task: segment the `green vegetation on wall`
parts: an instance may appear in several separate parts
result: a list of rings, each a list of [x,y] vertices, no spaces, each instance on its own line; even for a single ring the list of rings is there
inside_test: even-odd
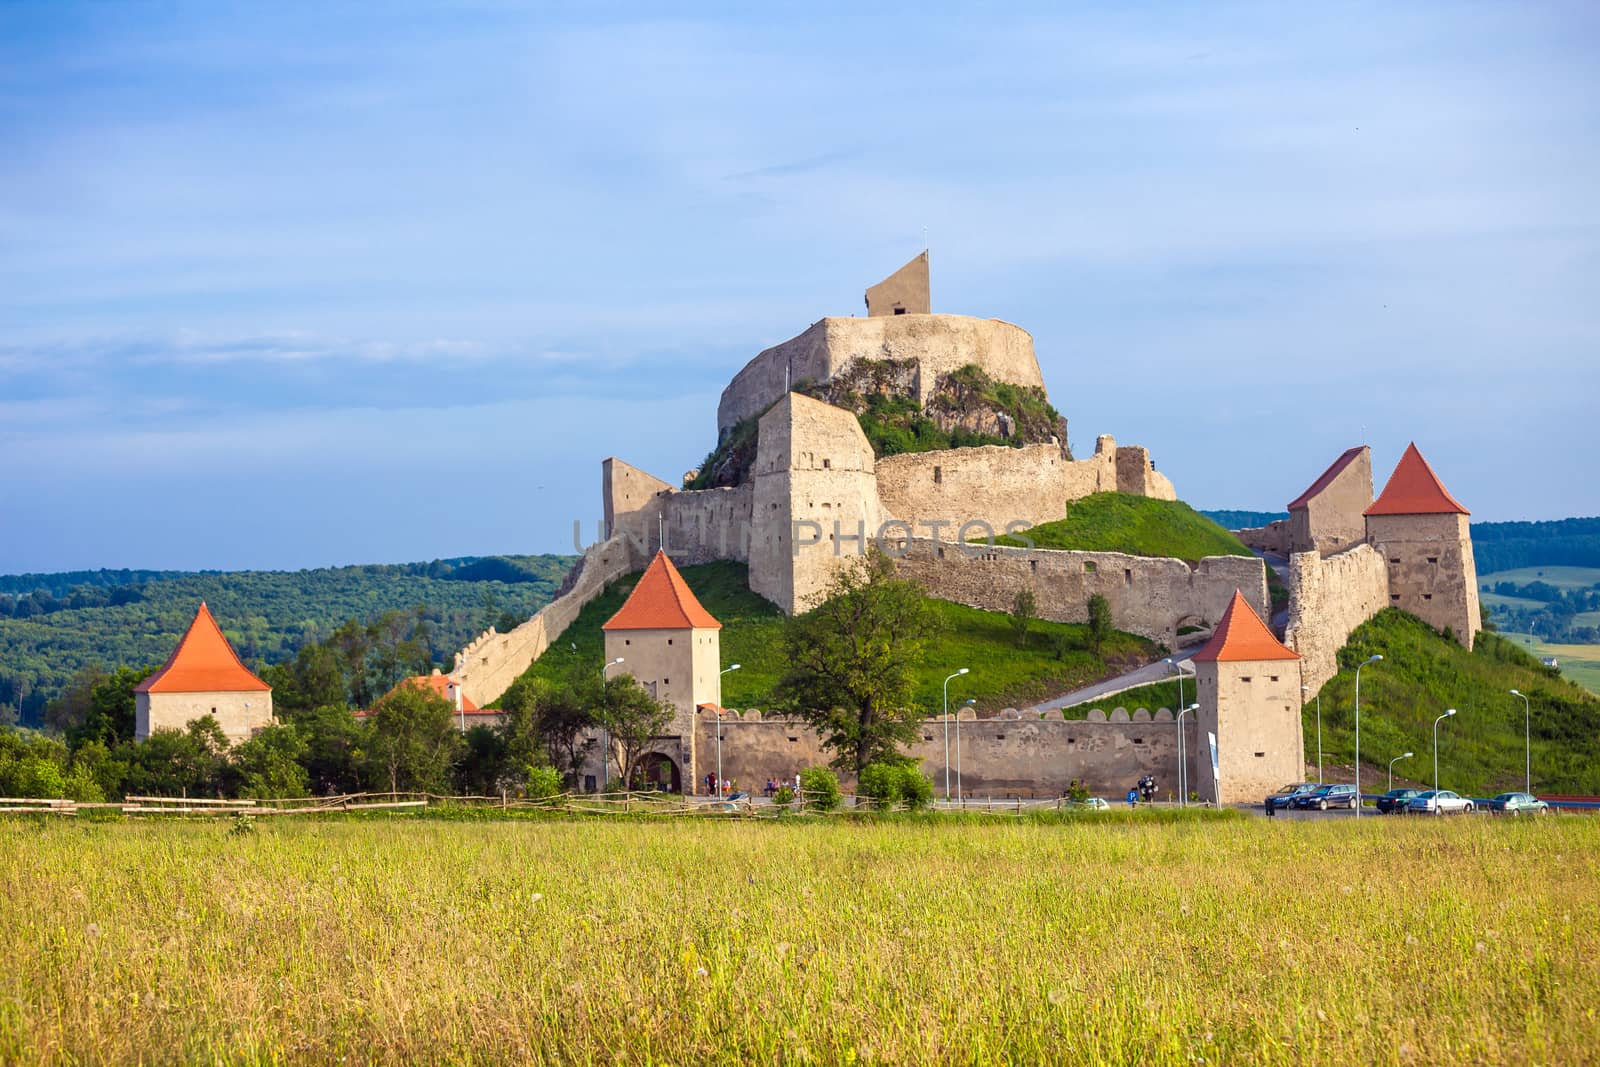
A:
[[[1023,546],[1030,540],[1034,547],[1067,550],[1120,552],[1139,556],[1172,557],[1193,562],[1208,556],[1228,555],[1249,556],[1251,552],[1229,532],[1181,501],[1167,501],[1113,492],[1096,493],[1068,504],[1065,518],[1036,526],[1016,535],[997,538],[999,545]]]

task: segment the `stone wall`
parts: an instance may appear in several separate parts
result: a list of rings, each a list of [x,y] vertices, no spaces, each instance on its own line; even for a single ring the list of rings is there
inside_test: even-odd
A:
[[[1201,628],[1187,640],[1201,641],[1220,619],[1237,588],[1262,618],[1267,618],[1268,597],[1264,565],[1259,558],[1240,556],[1207,557],[1193,567],[1181,560],[1110,553],[957,545],[951,540],[916,538],[905,544],[898,572],[923,584],[932,596],[991,611],[1010,611],[1017,590],[1033,589],[1040,618],[1068,622],[1086,622],[1088,597],[1097,593],[1108,599],[1115,628],[1144,636],[1175,648],[1179,645],[1177,630],[1187,625]]]
[[[1039,715],[1008,710],[993,718],[976,719],[964,711],[959,722],[938,715],[923,722],[919,741],[906,749],[934,781],[936,796],[944,796],[945,771],[948,766],[954,795],[957,741],[959,737],[961,791],[968,797],[1000,796],[1057,797],[1077,778],[1093,793],[1116,802],[1144,773],[1155,776],[1163,798],[1176,793],[1179,745],[1172,712],[1116,709],[1109,714],[1097,708],[1083,720],[1064,720],[1059,711]],[[749,711],[723,714],[720,728],[722,777],[735,781],[740,789],[759,792],[769,778],[792,781],[799,770],[828,763],[831,757],[815,731],[801,721]],[[703,775],[717,767],[717,714],[707,711],[698,715],[695,743]],[[1192,715],[1183,722],[1192,784],[1199,770],[1210,780],[1209,748]],[[843,775],[841,783],[848,792],[857,786],[851,775]],[[947,728],[950,740],[950,760],[944,758]],[[705,792],[704,782],[696,781],[696,791]]]
[[[881,282],[865,290],[865,301],[869,317],[902,314],[926,314],[931,312],[931,300],[929,274],[929,255],[925,250]]]
[[[464,694],[481,707],[497,701],[511,685],[575,619],[584,606],[617,578],[642,568],[647,561],[632,553],[628,537],[619,535],[587,549],[580,561],[578,574],[571,588],[509,633],[501,634],[491,627],[456,654],[454,668],[450,673]]]
[[[1373,503],[1373,495],[1370,448],[1363,446],[1341,458],[1342,466],[1328,478],[1327,484],[1306,496],[1304,506],[1290,510],[1291,552],[1317,551],[1326,556],[1341,552],[1365,539],[1364,511]]]
[[[988,523],[995,532],[1004,532],[1008,523],[1016,521],[1031,526],[1064,518],[1067,503],[1093,493],[1116,490],[1115,443],[1108,449],[1098,449],[1092,458],[1076,462],[1065,458],[1059,446],[1044,444],[1020,447],[992,446],[895,455],[877,461],[878,489],[886,514],[917,525],[937,521],[950,525],[950,540],[960,525],[977,519]]]
[[[1242,529],[1233,531],[1236,537],[1249,548],[1287,558],[1291,554],[1292,540],[1289,520],[1280,518],[1263,527]]]
[[[826,382],[856,359],[915,359],[918,364],[917,401],[925,405],[939,376],[974,363],[1000,381],[1043,388],[1043,380],[1028,332],[1007,322],[954,315],[917,314],[863,318],[823,318],[793,339],[763,351],[738,372],[722,393],[717,419],[719,438],[743,419],[761,415],[798,382]]]
[[[1470,538],[1468,516],[1457,513],[1420,515],[1374,515],[1367,518],[1367,538],[1386,562],[1389,602],[1442,631],[1447,629],[1470,651],[1481,622],[1475,562]]]
[[[1177,500],[1175,488],[1168,478],[1156,471],[1147,451],[1143,446],[1124,446],[1115,448],[1116,486],[1118,491],[1133,495],[1165,500]]]
[[[136,712],[135,740],[145,740],[153,730],[183,730],[193,721],[207,715],[214,716],[231,745],[240,743],[273,721],[271,691],[246,692],[164,692],[135,694]]]
[[[1354,629],[1390,604],[1388,577],[1382,555],[1370,546],[1362,544],[1344,552],[1324,558],[1316,551],[1297,553],[1289,558],[1288,584],[1290,597],[1284,643],[1302,656],[1302,683],[1316,692],[1337,673],[1336,654]]]

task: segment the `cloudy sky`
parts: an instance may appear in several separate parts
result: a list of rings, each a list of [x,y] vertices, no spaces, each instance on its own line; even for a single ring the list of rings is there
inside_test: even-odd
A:
[[[1145,446],[1197,507],[1280,508],[1349,444],[1370,442],[1381,481],[1412,438],[1478,519],[1600,514],[1600,369],[1600,10],[1591,3],[1147,4],[1005,5],[1005,17],[929,7],[716,4],[676,11],[618,5],[221,4],[0,3],[0,572],[98,567],[291,567],[571,549],[573,519],[594,530],[601,458],[614,453],[674,481],[712,446],[718,391],[749,356],[825,315],[859,313],[863,288],[931,244],[935,309],[1008,319],[1032,331],[1047,382],[1081,452],[1102,432]]]

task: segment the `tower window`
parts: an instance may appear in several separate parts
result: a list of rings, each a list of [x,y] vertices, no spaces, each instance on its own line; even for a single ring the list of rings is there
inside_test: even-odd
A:
[[[1252,679],[1250,676],[1244,676],[1240,678],[1240,682],[1246,683],[1250,683]]]
[[[1438,557],[1428,557],[1426,561],[1430,564],[1438,564]]]
[[[831,458],[823,458],[822,465],[824,469],[831,469]]]
[[[1255,757],[1260,758],[1264,758],[1267,753],[1258,751],[1254,753]]]
[[[903,307],[895,307],[894,310],[894,315],[898,316],[900,315],[904,315],[907,313],[907,309]]]
[[[1279,682],[1279,676],[1270,676],[1270,682]]]
[[[942,484],[942,466],[935,466],[933,469],[933,478],[934,484]]]
[[[1432,594],[1423,594],[1423,599],[1426,601],[1431,601],[1432,597],[1433,599]]]

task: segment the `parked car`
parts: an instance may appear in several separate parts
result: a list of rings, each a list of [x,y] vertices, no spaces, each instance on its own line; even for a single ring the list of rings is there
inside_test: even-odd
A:
[[[1291,803],[1294,808],[1305,809],[1314,808],[1325,811],[1332,807],[1344,807],[1354,811],[1357,805],[1357,794],[1354,785],[1322,785],[1311,791],[1293,797]]]
[[[1473,801],[1448,790],[1428,791],[1420,793],[1410,801],[1407,808],[1408,812],[1440,815],[1454,813],[1471,813],[1474,809]]]
[[[1511,815],[1548,813],[1551,809],[1547,803],[1527,793],[1516,792],[1498,794],[1489,801],[1489,808],[1494,813]]]
[[[1270,812],[1290,807],[1296,797],[1312,792],[1319,787],[1318,783],[1301,782],[1287,785],[1265,799],[1264,804],[1265,809]]]
[[[1422,792],[1416,789],[1403,788],[1390,790],[1377,799],[1376,806],[1379,813],[1383,814],[1404,813],[1411,800]]]
[[[1068,801],[1065,806],[1069,810],[1101,812],[1109,811],[1111,807],[1108,801],[1100,797],[1090,797],[1081,801]]]

